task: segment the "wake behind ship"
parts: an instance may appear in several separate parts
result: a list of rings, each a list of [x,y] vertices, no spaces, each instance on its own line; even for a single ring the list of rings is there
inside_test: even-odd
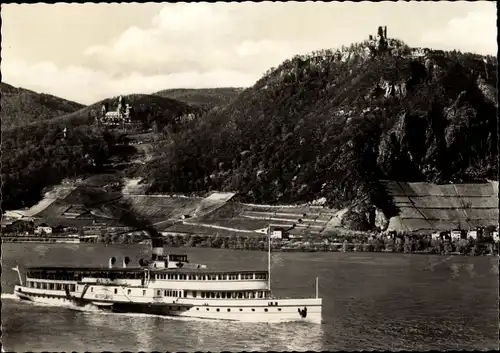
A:
[[[14,294],[21,299],[60,306],[83,306],[91,304],[105,310],[120,313],[142,313],[169,316],[256,322],[304,321],[314,323],[322,323],[322,299],[318,297],[318,287],[316,281],[316,296],[312,298],[279,298],[273,295],[270,286],[270,271],[215,271],[207,269],[204,265],[190,263],[186,255],[164,254],[162,239],[154,239],[151,260],[140,259],[138,267],[128,267],[129,259],[125,256],[121,267],[115,267],[116,260],[113,256],[109,261],[108,267],[29,267],[26,272],[26,280],[24,285],[18,267],[14,268],[19,274],[20,285],[15,285]]]

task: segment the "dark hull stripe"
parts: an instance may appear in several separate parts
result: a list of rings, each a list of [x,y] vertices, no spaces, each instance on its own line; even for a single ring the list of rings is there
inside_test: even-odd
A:
[[[150,303],[128,302],[119,302],[107,299],[91,298],[82,298],[71,296],[69,299],[66,295],[30,293],[24,292],[20,293],[16,291],[16,294],[21,296],[42,297],[65,299],[75,302],[75,304],[82,305],[94,303],[113,303],[113,307],[117,306],[120,307],[144,307],[149,309],[147,310],[160,310],[157,308],[165,308],[170,311],[174,308],[186,308],[188,309],[193,307],[208,308],[276,308],[297,307],[301,307],[305,306],[310,307],[321,307],[321,304],[307,304],[301,303],[301,304],[269,305],[262,304],[250,305],[249,304],[239,305],[236,301],[233,305],[221,304],[223,305],[215,304],[204,305],[205,303],[194,304],[192,303],[169,303],[162,302],[158,303],[154,302]],[[27,301],[32,299],[26,298]],[[300,301],[300,298],[296,299]]]

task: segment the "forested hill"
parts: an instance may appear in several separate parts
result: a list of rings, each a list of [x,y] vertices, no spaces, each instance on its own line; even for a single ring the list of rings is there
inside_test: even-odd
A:
[[[2,127],[4,129],[16,126],[21,126],[28,123],[45,120],[66,114],[74,112],[84,107],[84,105],[47,94],[38,93],[22,88],[18,88],[2,82],[0,83],[1,95],[1,106],[0,115]]]
[[[114,97],[61,116],[48,116],[43,120],[32,119],[29,124],[29,114],[24,115],[26,123],[5,128],[2,115],[2,163],[1,167],[2,179],[2,209],[12,209],[32,205],[40,200],[42,190],[46,187],[60,183],[64,178],[82,176],[110,171],[106,169],[110,158],[122,154],[123,148],[117,146],[120,136],[104,127],[95,124],[96,118],[101,112],[102,103],[108,103],[110,111],[116,109],[118,97]],[[138,121],[139,128],[157,131],[174,132],[186,122],[195,123],[195,119],[202,113],[201,109],[172,99],[151,95],[124,95],[125,102],[130,103],[134,110],[133,120]]]
[[[208,110],[228,104],[244,89],[240,88],[235,88],[230,87],[226,88],[217,88],[195,89],[168,89],[153,93],[156,95],[174,99]]]
[[[154,191],[199,192],[212,189],[238,191],[246,202],[285,203],[314,200],[324,196],[330,205],[340,207],[363,203],[387,208],[379,180],[426,181],[438,182],[475,180],[483,178],[497,179],[496,72],[497,58],[457,52],[432,51],[410,48],[400,41],[390,40],[390,51],[374,53],[369,50],[367,42],[336,50],[325,50],[287,60],[277,68],[270,69],[254,86],[245,90],[228,106],[208,114],[195,126],[176,135],[170,147],[164,150],[164,157],[150,165],[149,176]]]
[[[150,125],[155,121],[158,125],[159,129],[175,121],[177,118],[191,114],[198,116],[203,112],[199,107],[193,107],[182,101],[170,98],[147,94],[131,94],[123,96],[124,102],[131,105],[134,112],[132,120],[140,121]],[[92,123],[101,113],[103,104],[107,104],[110,111],[116,110],[118,102],[118,97],[113,97],[102,100],[73,113],[61,116],[56,119],[59,121],[64,121],[71,124]]]

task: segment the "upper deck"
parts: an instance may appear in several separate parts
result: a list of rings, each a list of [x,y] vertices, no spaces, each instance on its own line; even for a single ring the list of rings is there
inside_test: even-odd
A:
[[[97,278],[120,279],[142,279],[147,273],[150,279],[163,280],[192,280],[196,281],[223,280],[267,280],[268,275],[267,271],[237,270],[218,270],[202,268],[198,269],[187,269],[183,268],[173,269],[153,269],[145,267],[116,268],[96,267],[60,267],[49,266],[45,267],[29,267],[27,270],[27,277],[37,279],[71,280],[80,281],[86,277]]]

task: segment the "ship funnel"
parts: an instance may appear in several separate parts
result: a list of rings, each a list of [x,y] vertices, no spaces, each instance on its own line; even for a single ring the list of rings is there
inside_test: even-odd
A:
[[[115,257],[111,257],[109,260],[109,265],[108,263],[109,268],[112,268],[115,263],[116,263],[116,259]]]
[[[130,258],[127,256],[126,255],[123,259],[122,263],[122,267],[124,268],[128,267],[127,266],[130,262]]]
[[[163,256],[164,250],[163,252],[164,243],[162,238],[160,237],[156,237],[151,239],[152,241],[152,256],[153,260],[161,256]]]

